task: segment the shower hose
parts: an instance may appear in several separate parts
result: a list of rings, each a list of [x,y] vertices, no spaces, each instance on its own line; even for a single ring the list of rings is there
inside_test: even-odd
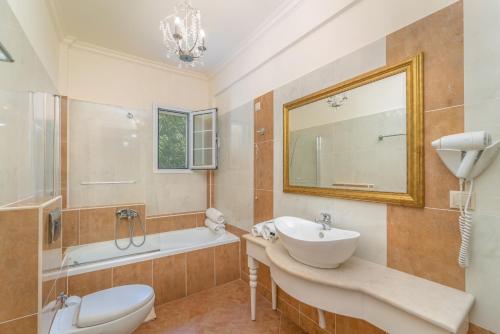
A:
[[[117,212],[115,226],[115,243],[116,247],[120,250],[126,250],[132,245],[136,247],[140,247],[144,244],[146,240],[146,236],[144,222],[142,218],[138,212],[130,209],[126,209],[127,213],[126,217],[122,216],[120,212]],[[129,241],[125,247],[121,247],[118,242],[120,221],[123,218],[127,218],[128,223]],[[139,225],[143,235],[142,241],[136,244],[134,241],[135,223],[135,218],[139,219]]]

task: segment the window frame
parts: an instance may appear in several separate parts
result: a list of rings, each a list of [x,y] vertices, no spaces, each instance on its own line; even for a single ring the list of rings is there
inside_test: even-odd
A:
[[[218,108],[208,108],[210,109],[201,110],[192,112],[190,116],[189,129],[190,135],[189,164],[191,170],[216,170],[218,167],[218,129],[217,124]],[[194,138],[195,134],[194,127],[194,118],[197,116],[201,116],[203,115],[211,115],[212,119],[212,139],[211,148],[212,160],[212,164],[208,165],[194,165],[194,156],[196,148],[194,146]]]
[[[190,160],[190,136],[191,110],[186,109],[178,107],[168,106],[164,106],[155,104],[153,107],[153,172],[161,174],[175,174],[194,173],[190,168],[191,163]],[[163,110],[181,114],[185,114],[187,119],[186,130],[186,160],[187,164],[186,168],[168,169],[163,169],[159,168],[158,149],[159,130],[158,127],[159,113]]]

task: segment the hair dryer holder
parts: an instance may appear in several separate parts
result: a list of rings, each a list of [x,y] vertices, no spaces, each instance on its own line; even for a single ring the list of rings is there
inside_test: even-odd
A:
[[[500,140],[481,150],[467,179],[472,179],[480,175],[493,161],[497,156],[500,150]],[[456,176],[464,156],[464,152],[460,150],[450,149],[436,149],[437,152],[443,162],[450,170]]]

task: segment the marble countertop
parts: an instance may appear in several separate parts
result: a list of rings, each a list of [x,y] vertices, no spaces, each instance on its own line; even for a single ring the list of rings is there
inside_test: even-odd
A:
[[[337,269],[321,269],[308,266],[297,261],[292,258],[279,240],[274,243],[248,235],[244,235],[246,240],[264,247],[271,263],[289,274],[314,282],[328,286],[361,292],[386,303],[451,332],[457,332],[460,326],[466,318],[474,302],[474,297],[470,294],[415,276],[355,257],[351,258]]]

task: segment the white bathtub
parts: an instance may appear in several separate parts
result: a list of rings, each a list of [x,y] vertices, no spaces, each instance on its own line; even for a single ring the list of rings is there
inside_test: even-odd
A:
[[[240,241],[238,237],[228,232],[217,234],[205,227],[188,229],[147,235],[146,242],[143,246],[139,247],[131,246],[126,250],[119,250],[116,246],[114,240],[70,247],[66,252],[64,262],[67,267],[67,275],[71,276],[88,272],[119,266],[192,251]],[[142,242],[142,237],[137,237],[133,239],[137,243]],[[126,239],[119,240],[120,245],[126,245]]]

